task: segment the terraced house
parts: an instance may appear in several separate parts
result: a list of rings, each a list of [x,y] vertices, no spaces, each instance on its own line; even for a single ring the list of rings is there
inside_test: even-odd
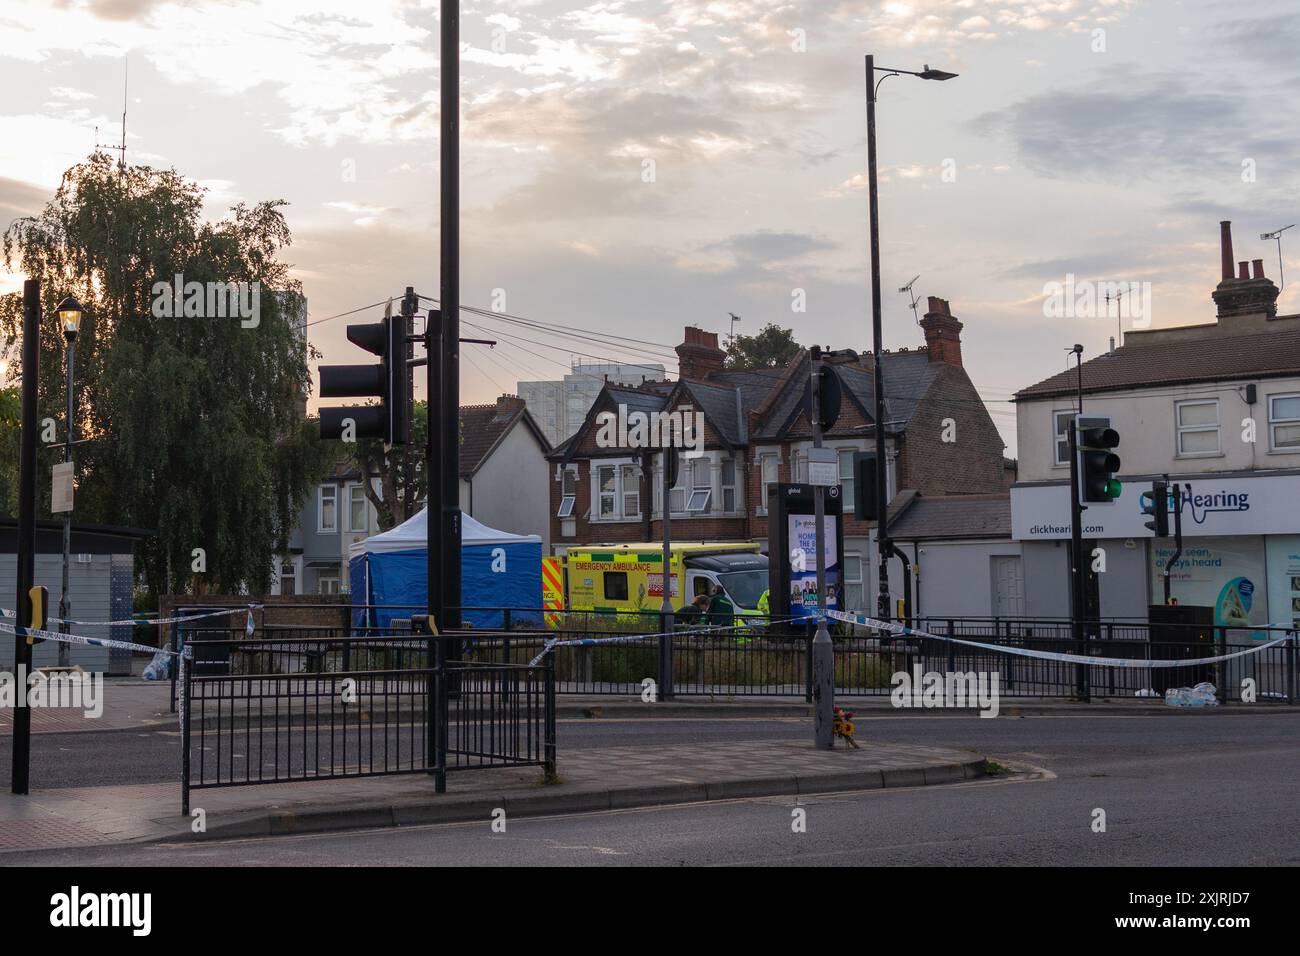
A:
[[[606,385],[579,430],[551,453],[551,543],[556,554],[573,546],[659,540],[662,536],[662,457],[625,444],[609,444],[603,414],[699,413],[703,426],[699,455],[684,459],[668,496],[674,541],[767,541],[767,484],[806,481],[808,453],[814,443],[805,404],[811,360],[805,350],[783,369],[729,370],[715,333],[688,326],[680,346],[678,382],[647,382],[639,386]],[[888,495],[894,510],[921,496],[947,496],[1005,491],[1013,478],[998,431],[961,362],[961,322],[952,315],[948,302],[933,296],[922,320],[926,345],[883,354]],[[846,599],[854,606],[874,587],[871,556],[874,523],[854,520],[853,453],[875,448],[873,357],[869,354],[835,361],[843,392],[842,412],[823,444],[838,451],[845,508]]]

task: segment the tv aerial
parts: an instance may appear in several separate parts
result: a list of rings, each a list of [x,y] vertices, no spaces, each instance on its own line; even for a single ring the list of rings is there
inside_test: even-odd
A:
[[[1294,227],[1295,223],[1276,230],[1272,232],[1261,234],[1260,239],[1264,241],[1272,240],[1276,240],[1277,244],[1279,261],[1279,292],[1284,286],[1283,263],[1281,248],[1281,234],[1286,230]]]
[[[908,294],[910,298],[910,306],[914,314],[914,320],[919,326],[919,318],[917,312],[918,300],[914,292],[914,283],[919,280],[920,275],[917,275],[904,286],[898,289],[899,292]]]

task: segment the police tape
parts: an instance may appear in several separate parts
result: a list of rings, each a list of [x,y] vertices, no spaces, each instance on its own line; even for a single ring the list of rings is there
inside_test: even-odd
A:
[[[1284,637],[1241,651],[1213,657],[1174,660],[1136,659],[1081,655],[1035,650],[984,643],[942,635],[938,635],[864,615],[828,610],[827,616],[839,621],[890,632],[897,635],[940,640],[990,651],[1037,659],[1076,664],[1125,668],[1159,668],[1196,666],[1215,663],[1254,654],[1272,647],[1287,644],[1290,638]]]
[[[104,638],[87,637],[82,635],[66,634],[35,628],[18,626],[0,622],[0,632],[14,634],[42,640],[142,652],[154,654],[161,653],[169,656],[192,657],[192,652],[188,644],[179,651],[131,642]]]
[[[736,625],[710,625],[683,628],[669,632],[660,632],[617,635],[601,638],[582,638],[567,640],[556,638],[547,641],[538,655],[530,661],[530,666],[535,666],[548,653],[556,647],[577,646],[588,646],[644,640],[668,636],[672,637],[714,633],[720,631],[736,632],[741,629]],[[788,623],[802,618],[790,618],[788,619],[772,619],[765,624]],[[751,629],[759,625],[749,624]]]
[[[77,626],[123,626],[139,624],[146,625],[181,623],[223,616],[253,610],[264,609],[264,605],[250,604],[197,615],[178,616],[144,619],[134,618],[111,621],[83,621],[50,617],[46,619],[51,623],[64,623]],[[0,617],[16,618],[16,612],[6,608],[0,608]]]

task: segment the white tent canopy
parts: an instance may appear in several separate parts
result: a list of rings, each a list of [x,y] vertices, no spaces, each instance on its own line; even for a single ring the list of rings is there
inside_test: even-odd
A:
[[[428,543],[427,512],[426,507],[400,525],[352,544],[349,548],[350,558],[369,553],[388,553],[426,548]],[[501,544],[528,542],[542,543],[539,535],[521,535],[490,528],[461,511],[462,545]]]

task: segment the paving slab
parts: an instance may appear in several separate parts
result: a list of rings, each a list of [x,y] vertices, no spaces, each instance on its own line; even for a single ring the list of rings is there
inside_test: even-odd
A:
[[[180,783],[76,788],[35,792],[28,796],[0,795],[0,856],[6,851],[117,843],[198,840],[463,821],[491,822],[493,811],[503,809],[508,817],[596,811],[765,796],[782,796],[957,782],[986,774],[987,762],[979,754],[930,747],[872,742],[855,749],[818,750],[808,743],[782,740],[654,747],[630,746],[583,750],[560,756],[558,782],[546,783],[538,767],[497,768],[448,773],[447,793],[435,794],[433,778],[425,773],[193,790],[190,807],[202,811],[206,829],[196,834],[192,819],[180,814]]]

